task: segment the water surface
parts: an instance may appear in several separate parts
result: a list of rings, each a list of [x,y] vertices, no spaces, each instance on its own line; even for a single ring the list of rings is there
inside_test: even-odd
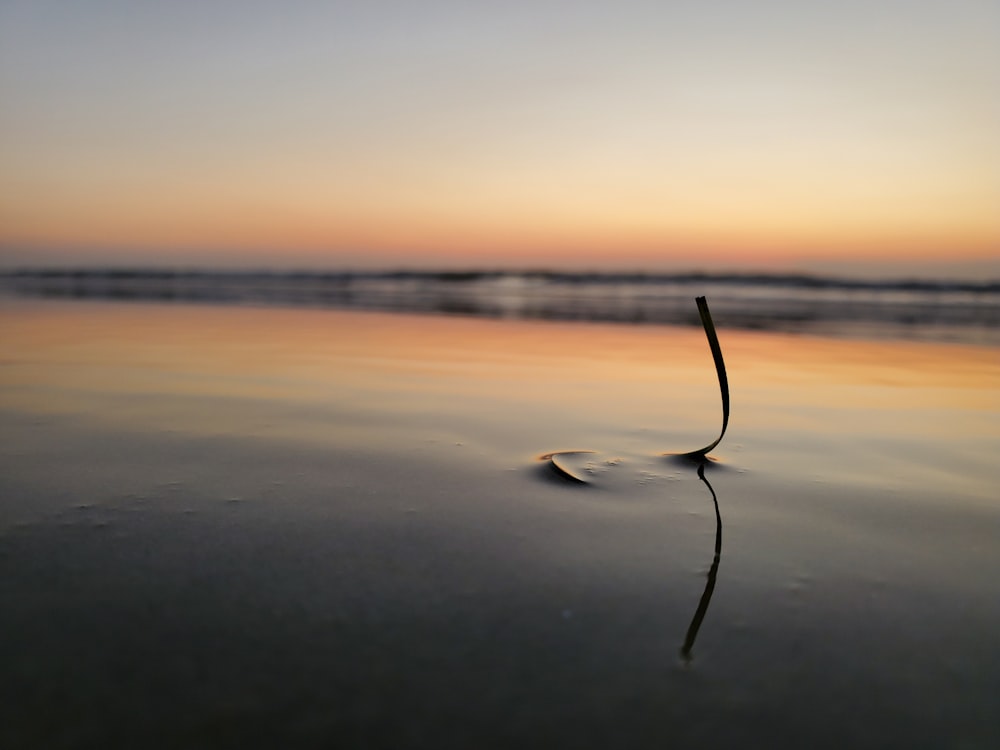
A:
[[[956,344],[843,340],[732,330],[716,315],[730,376],[734,416],[702,482],[695,467],[663,457],[704,445],[719,432],[719,395],[708,345],[698,329],[435,317],[327,310],[8,300],[0,318],[0,561],[1,739],[5,747],[163,746],[584,747],[675,745],[810,747],[995,747],[1000,735],[995,706],[1000,690],[1000,504],[1000,357],[996,348]],[[555,450],[594,450],[590,486],[555,481],[537,457]]]

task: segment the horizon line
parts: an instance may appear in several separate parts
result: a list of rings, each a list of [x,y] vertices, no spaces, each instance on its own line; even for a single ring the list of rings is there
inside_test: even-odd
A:
[[[24,266],[0,269],[0,279],[54,279],[151,280],[228,278],[233,280],[260,278],[300,280],[404,279],[408,278],[452,282],[469,282],[503,278],[543,279],[552,282],[577,283],[687,283],[708,282],[724,284],[740,284],[751,283],[768,286],[804,286],[826,288],[878,289],[888,287],[899,289],[929,290],[944,289],[993,292],[1000,291],[1000,275],[975,280],[943,277],[934,279],[905,274],[863,278],[848,274],[802,270],[729,269],[643,270],[582,269],[564,270],[544,266],[513,268],[484,266],[366,268],[250,267],[215,267],[111,264],[107,265]]]

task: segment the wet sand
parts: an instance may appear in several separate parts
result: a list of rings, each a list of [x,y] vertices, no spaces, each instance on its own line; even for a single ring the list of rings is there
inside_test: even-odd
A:
[[[701,330],[322,311],[74,302],[6,301],[0,309],[0,596],[0,743],[5,747],[526,747],[768,746],[773,747],[995,747],[1000,738],[995,696],[1000,695],[1000,466],[1000,351],[989,347],[818,338],[732,331],[716,316],[732,387],[733,421],[701,481],[694,466],[664,457],[714,440],[721,416],[712,358]],[[560,481],[538,457],[556,450],[592,450],[577,465],[588,485]]]

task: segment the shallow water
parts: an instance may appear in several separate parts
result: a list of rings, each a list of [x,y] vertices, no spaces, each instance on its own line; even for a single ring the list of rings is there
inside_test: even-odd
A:
[[[643,747],[660,743],[791,747],[995,747],[1000,736],[995,707],[1000,690],[1000,501],[1000,352],[993,347],[852,341],[728,331],[717,318],[732,387],[733,421],[702,482],[695,467],[662,456],[703,446],[718,433],[721,406],[711,356],[700,331],[299,310],[22,301],[5,303],[0,316],[0,565],[3,746],[501,746]],[[569,449],[591,450],[587,486],[558,481],[538,456]]]
[[[897,279],[866,280],[794,274],[686,273],[672,274],[486,271],[313,272],[195,271],[93,268],[89,269],[28,269],[0,274],[0,291],[31,297],[191,303],[278,305],[528,319],[683,325],[698,325],[690,300],[697,295],[707,295],[731,328],[834,335],[946,341],[1000,345],[1000,282],[987,280],[965,281]]]

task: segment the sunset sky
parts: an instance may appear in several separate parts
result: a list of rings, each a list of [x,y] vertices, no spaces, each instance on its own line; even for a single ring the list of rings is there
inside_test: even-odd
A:
[[[809,267],[836,261],[971,264],[1000,261],[1000,0],[691,1],[510,0],[494,3],[441,0],[322,2],[80,0],[0,0],[0,264],[68,264],[306,266],[615,267],[654,269],[682,266]]]

